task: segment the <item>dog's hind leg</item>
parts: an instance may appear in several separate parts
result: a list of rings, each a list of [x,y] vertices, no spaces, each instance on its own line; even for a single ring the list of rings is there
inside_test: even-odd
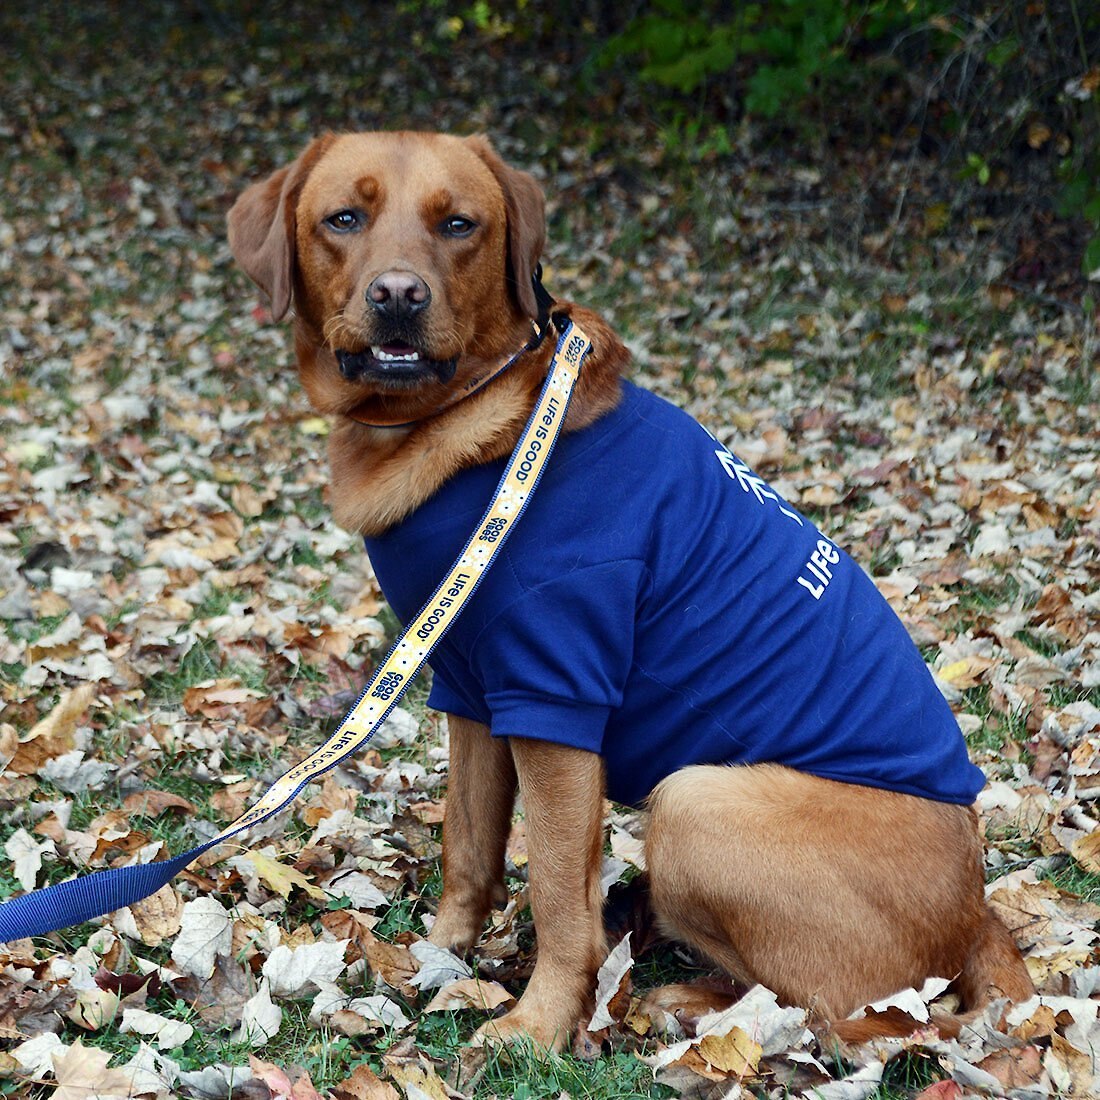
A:
[[[461,952],[470,948],[477,940],[492,907],[503,908],[509,898],[504,883],[504,855],[515,801],[516,775],[508,740],[492,737],[487,726],[449,714],[450,770],[443,827],[443,893],[436,918],[428,938],[433,944]]]
[[[1025,997],[1032,987],[1017,950],[984,901],[981,850],[975,815],[969,808],[818,778],[775,765],[688,767],[661,782],[651,798],[646,850],[653,905],[665,930],[697,947],[739,981],[768,985],[786,1003],[810,1007],[822,1021],[842,1020],[856,1008],[934,976],[962,977],[962,995],[982,996],[977,984]]]

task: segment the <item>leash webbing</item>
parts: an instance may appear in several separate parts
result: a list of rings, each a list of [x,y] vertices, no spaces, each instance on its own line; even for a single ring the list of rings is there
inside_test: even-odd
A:
[[[306,758],[279,777],[250,809],[205,843],[175,857],[161,861],[104,870],[35,890],[0,905],[0,943],[65,928],[135,903],[155,892],[205,851],[284,809],[309,782],[338,765],[366,744],[388,716],[477,587],[525,509],[537,485],[561,429],[583,360],[591,349],[591,342],[579,327],[566,320],[541,394],[482,518],[458,558],[425,605],[403,632],[332,736]]]

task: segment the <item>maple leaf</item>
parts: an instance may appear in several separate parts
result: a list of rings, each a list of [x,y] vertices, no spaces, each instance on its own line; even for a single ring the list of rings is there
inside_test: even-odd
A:
[[[240,1026],[233,1036],[234,1042],[245,1042],[253,1046],[259,1046],[271,1039],[278,1033],[282,1023],[282,1011],[272,1001],[269,985],[266,979],[261,981],[259,989],[244,1005],[242,1009]]]
[[[699,1053],[709,1066],[739,1078],[755,1074],[762,1054],[762,1047],[738,1027],[733,1027],[723,1035],[704,1035],[697,1045]]]
[[[452,981],[442,986],[422,1011],[426,1012],[451,1011],[473,1009],[489,1011],[515,1000],[514,996],[498,982],[476,978],[469,978]]]
[[[284,897],[289,897],[291,890],[297,887],[315,899],[323,901],[327,899],[325,891],[310,881],[307,876],[260,851],[250,850],[228,861],[232,864],[238,860],[251,864],[256,874],[270,889]]]
[[[53,840],[48,838],[41,843],[37,843],[24,829],[20,828],[8,838],[4,846],[5,853],[13,860],[15,876],[24,890],[33,890],[42,864],[42,857],[47,854],[56,855],[56,848]]]
[[[272,994],[279,996],[293,996],[315,989],[322,983],[332,983],[345,970],[345,953],[349,940],[340,940],[332,942],[321,942],[301,945],[293,948],[280,944],[270,953],[262,968],[263,977],[269,981]]]
[[[317,1091],[306,1071],[298,1068],[293,1083],[287,1072],[273,1063],[264,1061],[250,1054],[249,1061],[253,1074],[267,1085],[271,1092],[272,1100],[321,1100],[321,1096]]]
[[[183,905],[180,923],[180,930],[172,946],[171,956],[174,963],[188,973],[200,978],[208,978],[213,974],[218,956],[227,955],[232,951],[232,922],[229,912],[213,897],[201,896]]]
[[[58,1085],[51,1100],[87,1100],[91,1095],[101,1100],[129,1100],[133,1095],[133,1073],[123,1068],[107,1068],[112,1056],[107,1052],[83,1046],[79,1039],[64,1052],[53,1053],[54,1075]]]
[[[616,1018],[611,1012],[610,1005],[619,995],[624,982],[634,962],[630,948],[631,933],[627,932],[617,945],[612,949],[598,971],[595,1009],[591,1018],[586,1026],[588,1031],[599,1031],[614,1024]]]

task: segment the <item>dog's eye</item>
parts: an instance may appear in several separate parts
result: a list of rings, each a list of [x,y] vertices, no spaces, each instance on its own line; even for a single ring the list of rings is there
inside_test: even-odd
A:
[[[346,209],[337,212],[325,218],[323,224],[336,232],[343,233],[355,231],[361,227],[363,220],[362,215],[356,210]]]
[[[444,236],[460,238],[469,236],[477,227],[477,223],[466,217],[456,215],[446,218],[440,228]]]

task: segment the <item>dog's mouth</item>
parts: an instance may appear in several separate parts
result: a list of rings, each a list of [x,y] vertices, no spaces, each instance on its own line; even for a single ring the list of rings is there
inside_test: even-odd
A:
[[[415,385],[429,378],[446,384],[455,376],[457,359],[433,359],[423,350],[401,341],[393,341],[354,351],[339,349],[335,351],[342,377],[349,382],[382,382],[403,386]]]

